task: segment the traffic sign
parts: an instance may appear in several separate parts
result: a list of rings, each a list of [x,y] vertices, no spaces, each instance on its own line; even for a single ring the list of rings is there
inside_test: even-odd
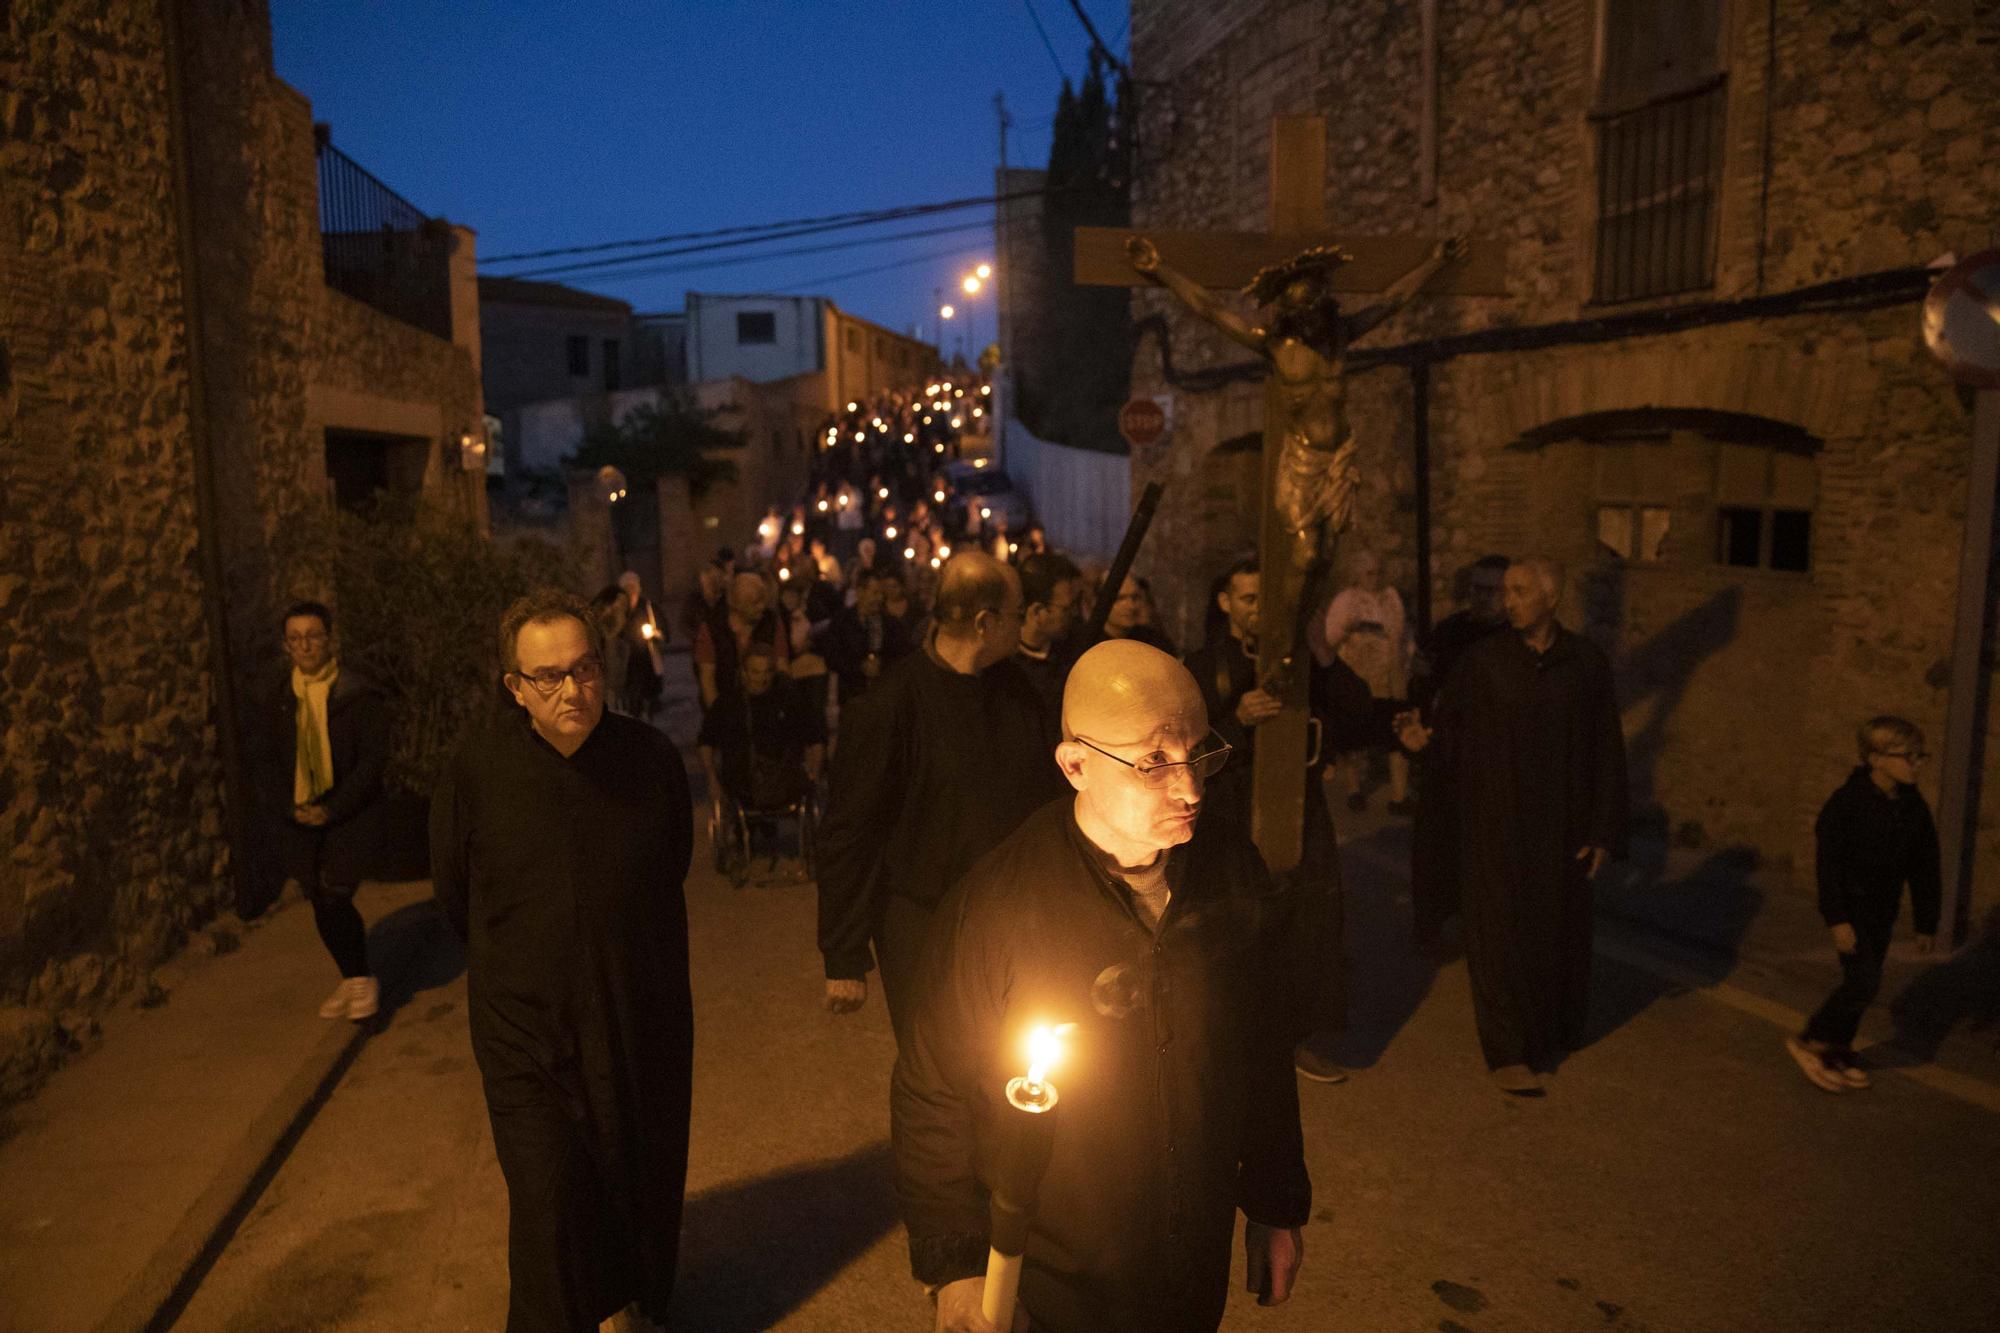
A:
[[[1960,261],[1936,280],[1923,306],[1923,333],[1929,348],[1961,383],[1980,389],[2000,389],[2000,250],[1989,249]]]
[[[1118,416],[1118,427],[1123,438],[1135,449],[1145,449],[1157,443],[1165,433],[1167,425],[1167,413],[1161,403],[1154,397],[1139,397],[1128,401],[1121,409]]]

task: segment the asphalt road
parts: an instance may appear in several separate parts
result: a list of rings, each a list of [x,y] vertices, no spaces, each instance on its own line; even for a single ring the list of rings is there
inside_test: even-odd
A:
[[[1778,1027],[1620,964],[1600,963],[1593,1044],[1565,1064],[1541,1103],[1508,1100],[1487,1085],[1474,1040],[1462,962],[1435,969],[1410,961],[1402,943],[1408,905],[1380,847],[1347,860],[1358,1017],[1348,1056],[1365,1067],[1345,1086],[1302,1085],[1316,1212],[1298,1292],[1288,1306],[1266,1310],[1234,1293],[1226,1330],[1481,1333],[1566,1331],[1989,1330],[2000,1327],[2000,1117],[1892,1073],[1867,1092],[1831,1097],[1808,1086],[1782,1052]],[[928,1305],[911,1280],[887,1182],[886,1085],[894,1050],[878,995],[861,1014],[837,1019],[820,1011],[811,886],[778,876],[735,889],[700,865],[689,886],[698,1036],[688,1213],[676,1326],[709,1333],[776,1328],[822,1332],[928,1328]],[[464,976],[440,924],[415,922],[432,933],[426,984],[367,1046],[212,1269],[176,1327],[194,1330],[493,1330],[504,1322],[504,1198],[466,1039]]]

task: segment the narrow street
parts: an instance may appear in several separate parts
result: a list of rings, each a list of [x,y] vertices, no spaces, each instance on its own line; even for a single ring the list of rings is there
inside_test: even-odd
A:
[[[1995,1115],[1893,1073],[1868,1092],[1832,1098],[1809,1087],[1783,1054],[1778,1027],[1623,965],[1601,960],[1592,1046],[1564,1065],[1541,1104],[1507,1100],[1487,1085],[1474,1043],[1462,961],[1435,971],[1406,959],[1404,887],[1389,875],[1401,833],[1385,828],[1348,852],[1358,1015],[1349,1057],[1366,1067],[1344,1086],[1301,1085],[1317,1206],[1299,1290],[1288,1307],[1268,1311],[1235,1294],[1225,1329],[1472,1333],[1604,1329],[1732,1333],[1818,1329],[1988,1330],[2000,1322],[2000,1265],[1991,1233],[1967,1230],[2000,1193]],[[692,1158],[677,1326],[709,1333],[770,1328],[821,1331],[928,1328],[930,1312],[908,1272],[887,1178],[886,1089],[893,1048],[878,995],[860,1015],[837,1019],[819,1010],[811,885],[779,875],[736,890],[699,860],[689,886],[698,1030]],[[504,1199],[465,1033],[465,977],[441,925],[429,921],[424,988],[367,1045],[202,1284],[176,1327],[187,1330],[493,1330],[505,1312]]]

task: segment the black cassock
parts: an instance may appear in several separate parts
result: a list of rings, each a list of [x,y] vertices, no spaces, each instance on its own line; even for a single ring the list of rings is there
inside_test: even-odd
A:
[[[510,1333],[596,1328],[599,1321],[635,1299],[651,1317],[664,1321],[673,1285],[686,1170],[693,1038],[684,885],[692,848],[692,815],[685,769],[671,741],[639,721],[608,713],[576,753],[566,760],[536,734],[523,712],[468,741],[432,799],[431,836],[436,898],[469,948],[470,1025],[498,1156],[509,1190]]]
[[[1463,899],[1466,952],[1480,1039],[1488,1066],[1545,1065],[1581,1044],[1587,1010],[1592,948],[1592,886],[1577,852],[1593,845],[1624,855],[1629,803],[1625,749],[1609,662],[1595,645],[1559,627],[1548,651],[1537,654],[1512,630],[1491,633],[1467,649],[1437,701],[1437,746],[1452,792]]]

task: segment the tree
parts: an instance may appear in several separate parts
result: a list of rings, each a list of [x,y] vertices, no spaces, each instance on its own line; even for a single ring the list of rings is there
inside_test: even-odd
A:
[[[1058,101],[1046,177],[1042,216],[1045,252],[1044,287],[1035,297],[1048,312],[1048,336],[1037,346],[1017,349],[1016,383],[1020,418],[1035,435],[1060,443],[1115,452],[1125,449],[1116,425],[1118,412],[1129,395],[1133,342],[1130,296],[1124,289],[1078,287],[1071,281],[1076,226],[1126,227],[1130,222],[1131,131],[1133,108],[1128,80],[1118,76],[1115,88],[1107,88],[1107,66],[1095,52],[1080,92],[1065,84]]]
[[[650,487],[664,476],[685,475],[691,497],[700,500],[714,485],[736,481],[740,472],[734,460],[711,458],[709,450],[742,448],[747,440],[743,432],[726,430],[714,424],[715,411],[701,408],[685,396],[662,392],[659,403],[637,405],[616,422],[601,422],[588,429],[579,448],[565,459],[567,465],[591,471],[609,464],[620,469],[633,487]]]

